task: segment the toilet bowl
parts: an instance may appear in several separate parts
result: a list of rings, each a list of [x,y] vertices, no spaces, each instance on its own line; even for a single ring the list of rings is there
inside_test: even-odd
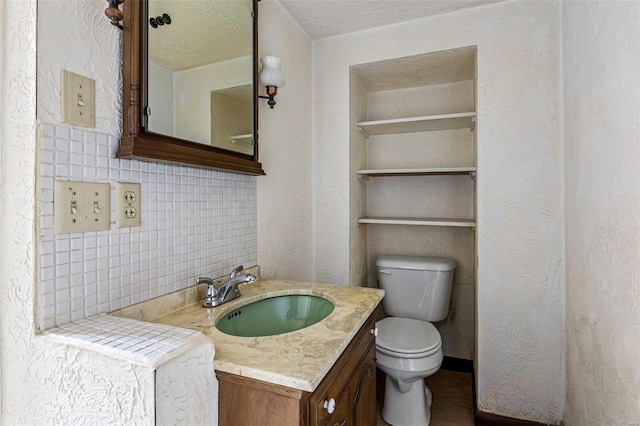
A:
[[[431,393],[424,383],[424,379],[438,371],[442,363],[443,355],[440,335],[433,324],[423,321],[403,318],[389,317],[377,322],[378,334],[376,338],[376,361],[379,368],[386,374],[385,395],[382,415],[385,421],[394,426],[425,426],[429,424],[432,398]]]
[[[424,383],[424,379],[438,371],[443,361],[442,339],[433,322],[445,319],[448,311],[454,272],[456,265],[452,259],[428,257],[382,256],[376,260],[379,277],[380,287],[385,290],[383,305],[386,312],[390,316],[377,322],[376,353],[378,367],[386,373],[385,394],[382,416],[386,422],[394,426],[428,426],[431,415],[430,408],[432,400],[431,392]]]

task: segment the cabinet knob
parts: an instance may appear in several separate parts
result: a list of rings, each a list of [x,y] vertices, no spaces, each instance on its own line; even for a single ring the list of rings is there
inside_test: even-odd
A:
[[[328,400],[323,401],[325,402],[324,403],[323,407],[327,410],[329,414],[331,414],[335,411],[336,405],[336,403],[334,399],[332,398]]]
[[[378,329],[379,328],[375,327],[374,328],[370,330],[370,333],[376,337],[377,337],[379,332],[378,333]]]

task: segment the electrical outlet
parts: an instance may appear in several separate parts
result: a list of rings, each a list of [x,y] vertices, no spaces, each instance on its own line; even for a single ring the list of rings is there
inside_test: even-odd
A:
[[[116,196],[116,226],[120,228],[125,227],[137,227],[141,226],[141,185],[138,183],[116,183],[115,198]]]
[[[110,230],[110,183],[98,183],[63,181],[55,181],[54,190],[54,234]]]

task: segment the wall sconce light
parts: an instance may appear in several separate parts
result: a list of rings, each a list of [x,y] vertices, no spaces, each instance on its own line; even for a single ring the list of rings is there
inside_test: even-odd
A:
[[[121,29],[124,29],[120,23],[124,18],[124,13],[119,9],[118,5],[124,2],[124,0],[107,0],[109,4],[109,8],[105,9],[105,14],[109,19],[112,25],[116,26]]]
[[[266,56],[261,58],[262,68],[259,75],[260,84],[266,87],[266,92],[267,96],[257,96],[260,98],[268,99],[268,104],[272,110],[275,104],[276,104],[275,97],[277,93],[277,89],[284,86],[286,81],[285,77],[281,69],[282,59],[274,56]]]

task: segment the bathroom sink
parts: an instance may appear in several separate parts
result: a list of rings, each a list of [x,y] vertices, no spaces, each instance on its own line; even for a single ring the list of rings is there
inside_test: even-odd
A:
[[[277,335],[302,329],[310,326],[326,318],[334,309],[334,303],[321,297],[295,294],[297,295],[286,295],[273,297],[257,301],[238,308],[230,312],[217,322],[216,328],[226,334],[243,337],[253,337]]]

